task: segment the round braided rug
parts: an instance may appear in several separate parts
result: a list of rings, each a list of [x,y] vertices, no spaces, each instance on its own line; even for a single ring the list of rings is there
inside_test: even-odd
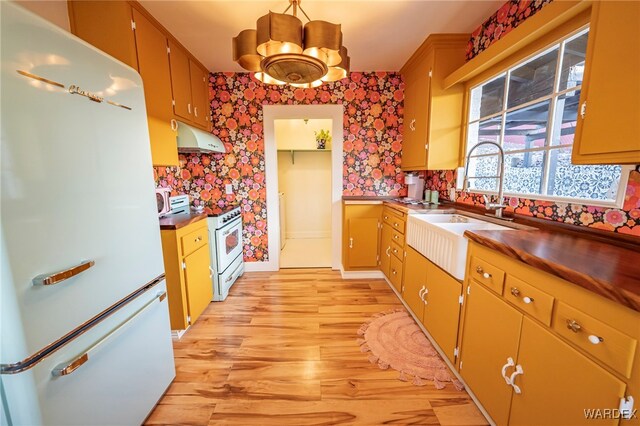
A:
[[[440,389],[444,388],[446,382],[451,382],[459,390],[463,389],[462,383],[454,377],[431,343],[409,314],[404,310],[394,310],[373,315],[372,319],[360,327],[357,334],[364,337],[358,339],[362,352],[370,352],[369,360],[372,364],[376,364],[382,369],[392,368],[400,372],[399,380],[410,381],[416,385],[421,386],[426,384],[424,380],[433,381],[436,388]]]

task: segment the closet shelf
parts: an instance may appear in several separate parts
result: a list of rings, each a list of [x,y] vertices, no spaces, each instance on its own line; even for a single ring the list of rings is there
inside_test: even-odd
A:
[[[276,151],[281,152],[290,152],[291,156],[291,160],[292,164],[295,164],[295,152],[331,152],[331,149],[279,149]]]

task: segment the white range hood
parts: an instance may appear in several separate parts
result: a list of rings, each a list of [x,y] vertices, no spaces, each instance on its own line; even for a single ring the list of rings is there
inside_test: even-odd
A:
[[[177,138],[178,152],[189,152],[210,153],[214,152],[219,153],[225,153],[226,151],[223,142],[217,137],[209,133],[193,127],[184,123],[178,121],[178,133]]]

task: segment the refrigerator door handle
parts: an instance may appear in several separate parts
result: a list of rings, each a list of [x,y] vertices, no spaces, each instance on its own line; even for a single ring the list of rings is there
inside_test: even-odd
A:
[[[89,261],[84,261],[78,265],[64,270],[48,274],[41,274],[32,279],[33,285],[44,285],[44,286],[57,284],[81,273],[87,270],[95,265],[95,261],[91,260],[87,260]]]
[[[56,366],[52,371],[52,375],[57,377],[71,374],[88,361],[89,361],[89,356],[93,354],[106,342],[127,327],[137,317],[147,310],[156,301],[162,302],[166,297],[166,291],[161,291],[153,298],[116,327],[90,346],[89,348],[69,362],[62,363]]]

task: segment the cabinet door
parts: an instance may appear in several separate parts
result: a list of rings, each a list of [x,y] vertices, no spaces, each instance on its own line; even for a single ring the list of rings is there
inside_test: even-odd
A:
[[[147,18],[134,8],[133,15],[136,26],[135,34],[138,56],[139,71],[144,83],[145,100],[147,111],[151,144],[152,159],[154,165],[178,165],[176,133],[172,128],[171,123],[173,116],[170,69],[167,48],[167,39],[163,32],[152,24]]]
[[[406,97],[410,98],[411,114],[412,114],[411,121],[404,126],[406,136],[403,140],[403,147],[402,168],[408,170],[427,169],[427,145],[428,123],[430,100],[431,73],[433,62],[433,51],[431,51],[424,60],[410,74],[406,87]]]
[[[350,218],[348,221],[348,246],[347,266],[354,268],[366,267],[377,268],[378,244],[378,230],[379,218]]]
[[[517,360],[519,342],[522,320],[522,314],[474,281],[470,280],[470,291],[467,298],[461,352],[461,362],[460,373],[489,414],[498,425],[507,425],[509,415],[512,389],[506,382],[501,373],[509,358]],[[511,375],[514,368],[507,368],[506,374]]]
[[[185,284],[187,296],[188,309],[190,318],[190,323],[192,325],[212,300],[213,294],[213,287],[212,280],[210,276],[210,263],[209,246],[205,245],[191,254],[184,258],[185,268]]]
[[[576,164],[613,164],[620,163],[635,164],[640,163],[640,76],[640,31],[640,1],[599,1],[593,3],[591,26],[588,40],[584,79],[582,88],[580,106],[585,108],[583,118],[579,110],[572,160]]]
[[[189,58],[184,50],[171,41],[169,41],[170,54],[171,84],[173,95],[174,106],[173,107],[175,115],[188,120],[193,120],[192,107],[192,99],[189,63]]]
[[[69,0],[68,4],[70,23],[72,33],[94,46],[137,70],[138,64],[135,39],[132,22],[132,7],[127,1],[81,1]]]
[[[458,328],[460,313],[460,306],[459,299],[462,289],[462,284],[431,262],[427,260],[427,286],[428,292],[424,298],[427,302],[424,312],[423,321],[425,327],[447,356],[453,362],[455,359],[454,352],[457,342]]]
[[[387,223],[383,223],[381,234],[380,247],[379,255],[380,263],[380,269],[388,279],[389,277],[390,266],[390,262],[391,256],[390,249],[392,238],[392,229]]]
[[[209,113],[208,100],[208,84],[207,86],[208,73],[200,67],[197,63],[190,59],[189,61],[191,89],[193,108],[193,117],[194,122],[207,131]]]
[[[517,364],[522,367],[523,373],[515,378],[514,383],[521,388],[521,394],[513,393],[511,408],[510,424],[521,425],[590,425],[595,421],[585,417],[585,409],[611,409],[618,408],[619,401],[624,395],[626,385],[621,381],[528,318],[523,321],[519,354]],[[618,424],[617,419],[599,420],[598,424]]]
[[[405,302],[420,320],[423,316],[425,306],[424,302],[420,296],[426,290],[427,280],[427,266],[428,260],[418,252],[411,247],[407,245],[404,266],[403,288],[402,295]]]

